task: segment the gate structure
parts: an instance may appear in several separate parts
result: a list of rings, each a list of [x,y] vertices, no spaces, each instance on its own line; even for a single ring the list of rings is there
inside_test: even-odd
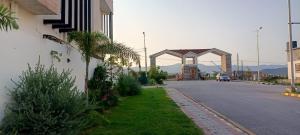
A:
[[[182,67],[181,72],[182,78],[180,79],[189,80],[194,80],[199,79],[198,61],[197,58],[208,53],[216,54],[217,55],[221,57],[221,67],[222,71],[221,72],[231,75],[232,69],[231,58],[231,54],[227,52],[214,48],[210,49],[185,49],[173,50],[169,50],[167,49],[154,54],[150,55],[150,61],[151,67],[156,67],[156,58],[164,54],[168,54],[182,59]],[[192,57],[192,64],[187,64],[187,58],[191,59]]]

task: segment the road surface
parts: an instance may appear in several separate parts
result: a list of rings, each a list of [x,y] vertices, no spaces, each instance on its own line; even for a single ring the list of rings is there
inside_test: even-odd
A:
[[[197,102],[201,102],[234,121],[249,129],[258,135],[300,135],[300,100],[296,98],[282,96],[281,94],[286,86],[265,85],[246,82],[227,82],[205,81],[167,81],[167,87],[174,88],[191,97]]]

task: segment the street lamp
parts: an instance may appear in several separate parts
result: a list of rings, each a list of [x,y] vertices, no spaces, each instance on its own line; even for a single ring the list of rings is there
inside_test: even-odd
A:
[[[145,68],[146,76],[148,76],[147,73],[148,72],[147,65],[147,51],[145,37],[146,39],[145,35],[146,37],[145,32],[143,32],[144,40],[144,46],[145,60]]]
[[[259,33],[262,29],[264,27],[259,27],[256,32],[257,32],[257,63],[258,61],[257,66],[257,80],[259,83],[260,79],[260,60],[259,45]]]
[[[291,13],[291,0],[288,0],[288,8],[289,12],[288,10],[289,16],[288,20],[289,30],[289,45],[290,59],[291,75],[291,91],[295,91],[295,84],[293,83],[295,82],[294,78],[295,80],[294,75],[294,65],[293,52],[292,37],[292,26],[293,22],[292,24]]]

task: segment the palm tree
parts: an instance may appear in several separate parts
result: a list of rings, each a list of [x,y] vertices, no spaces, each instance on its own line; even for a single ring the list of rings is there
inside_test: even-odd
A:
[[[4,7],[4,5],[0,5],[0,31],[4,30],[7,31],[13,29],[18,29],[19,27],[16,21],[16,18],[14,17],[13,16],[14,13],[9,10],[8,8]]]
[[[138,66],[140,63],[140,55],[135,51],[132,48],[128,47],[121,43],[116,42],[112,42],[112,43],[101,46],[100,45],[97,51],[98,52],[97,57],[102,60],[104,60],[106,54],[110,54],[112,59],[108,60],[110,61],[111,69],[110,68],[111,79],[111,81],[113,77],[112,68],[112,64],[113,66],[115,62],[112,62],[112,60],[119,60],[120,62],[121,63],[116,65],[121,69],[121,70],[123,74],[123,68],[124,66],[128,66],[132,64],[130,61],[131,60],[135,62]]]
[[[107,44],[109,44],[110,41],[109,40],[104,34],[95,32],[70,32],[68,35],[68,41],[70,42],[74,41],[77,45],[81,52],[83,57],[84,57],[86,65],[86,69],[85,84],[84,90],[85,90],[87,97],[87,103],[88,101],[88,81],[89,75],[88,73],[89,65],[91,58],[96,56],[99,46]]]
[[[103,60],[104,60],[106,54],[108,54],[113,55],[122,60],[131,60],[138,64],[140,63],[140,55],[135,51],[132,48],[128,47],[121,43],[113,42],[114,43],[105,44],[101,46],[98,47],[96,51],[97,53],[95,57],[100,59]]]

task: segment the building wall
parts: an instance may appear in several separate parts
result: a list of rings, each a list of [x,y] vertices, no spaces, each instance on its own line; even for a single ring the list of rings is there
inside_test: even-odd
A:
[[[294,60],[294,78],[298,81],[296,82],[300,82],[300,71],[296,69],[298,68],[296,68],[297,66],[295,65],[300,65],[300,60],[296,60],[295,62]],[[292,63],[288,62],[288,79],[289,79],[293,78],[291,76],[291,65],[290,64]]]
[[[298,83],[299,81],[300,83],[300,48],[294,48],[293,51],[294,67],[294,77]],[[288,79],[289,79],[293,78],[291,76],[291,66],[290,59],[290,55],[289,51],[287,51],[287,55],[288,67]]]
[[[0,121],[3,117],[5,105],[9,100],[8,90],[13,88],[14,86],[11,80],[18,81],[18,76],[21,75],[22,71],[26,70],[28,64],[33,66],[37,63],[40,57],[40,62],[48,67],[53,64],[60,72],[64,69],[68,69],[72,70],[72,76],[77,78],[75,83],[78,88],[83,91],[84,87],[85,69],[85,63],[82,58],[81,54],[76,47],[73,47],[56,43],[47,39],[43,39],[42,36],[43,34],[47,34],[55,36],[62,39],[66,40],[66,34],[60,33],[56,30],[52,30],[51,25],[43,25],[43,18],[59,18],[59,16],[50,16],[34,15],[32,14],[15,3],[12,3],[12,9],[16,14],[20,28],[19,30],[13,30],[8,32],[0,31],[0,60],[1,64],[0,69]],[[55,51],[62,54],[61,61],[59,62],[51,57],[50,52]],[[89,73],[92,74],[93,70],[100,61],[92,58],[90,65]],[[101,21],[96,21],[94,24],[95,26],[93,30],[94,31],[102,32],[96,25],[102,26]],[[98,16],[96,12],[101,10],[92,10],[93,14],[93,18]],[[7,4],[6,1],[8,0],[0,0],[0,4]],[[101,20],[101,13],[99,13],[99,17]],[[68,64],[67,59],[71,60]],[[94,9],[98,7],[93,6]]]
[[[92,11],[92,29],[95,31],[102,31],[102,20],[103,22],[102,17],[103,19],[102,15],[103,13],[99,7],[100,5],[100,0],[92,0],[92,8],[93,6]]]

